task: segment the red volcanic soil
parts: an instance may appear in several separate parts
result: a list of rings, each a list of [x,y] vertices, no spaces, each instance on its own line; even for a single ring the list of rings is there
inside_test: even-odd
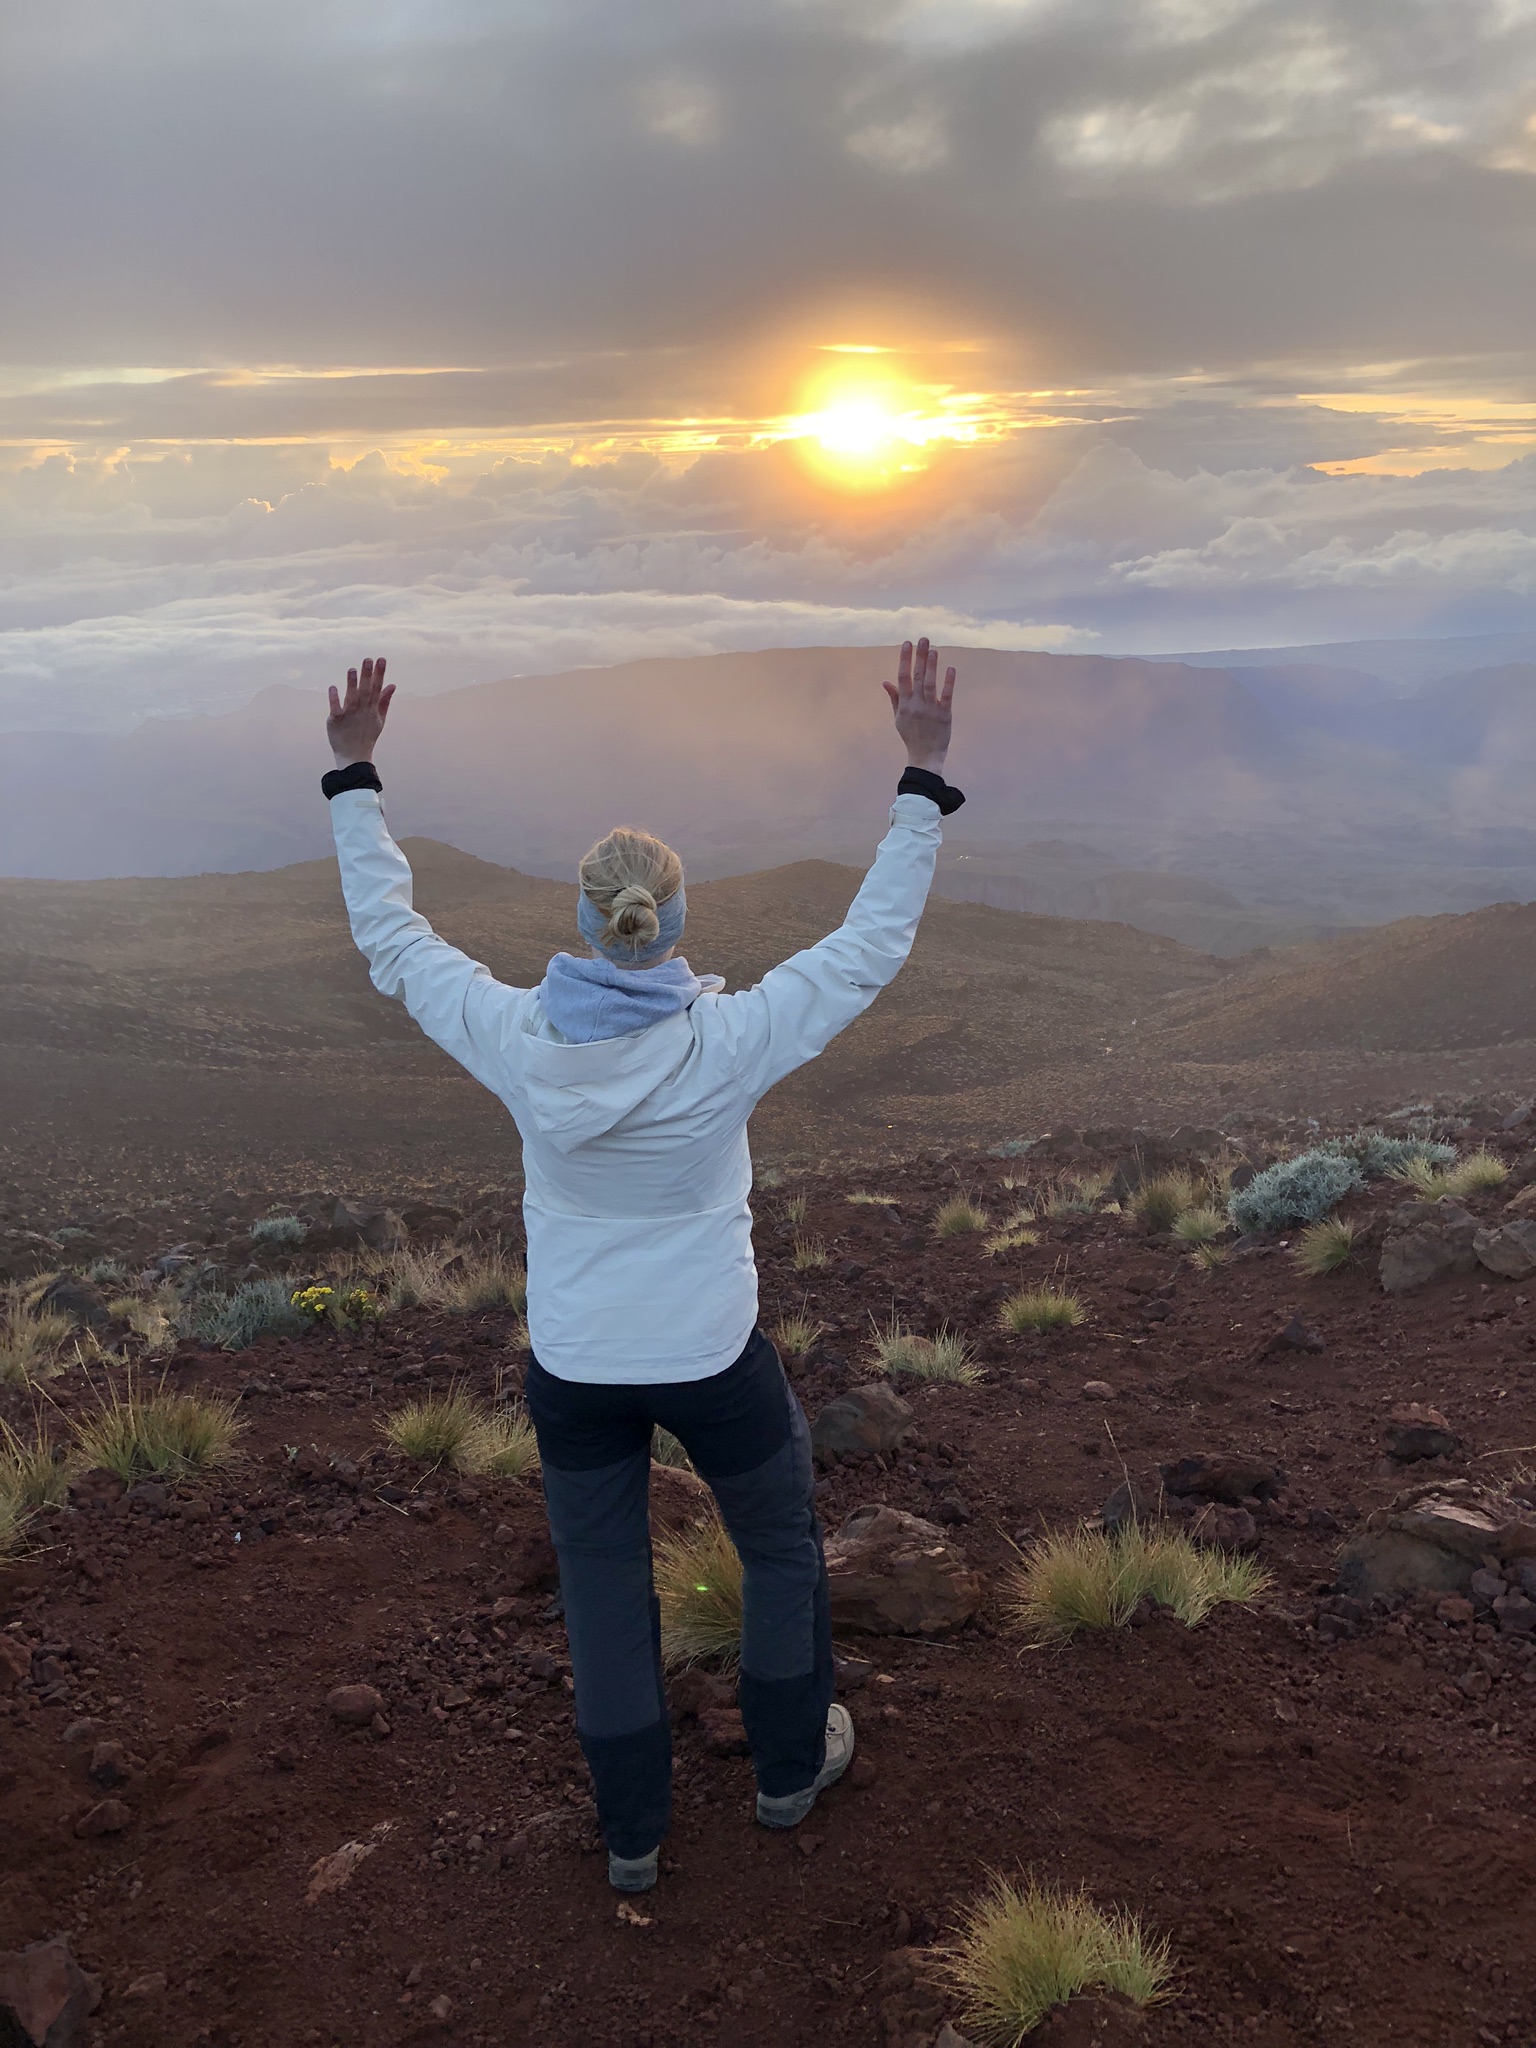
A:
[[[1527,1905],[1536,1876],[1536,1647],[1484,1624],[1439,1622],[1431,1604],[1340,1626],[1322,1606],[1348,1528],[1417,1476],[1508,1474],[1536,1444],[1536,1320],[1523,1290],[1473,1278],[1387,1301],[1363,1262],[1312,1281],[1273,1243],[1206,1275],[1117,1215],[1044,1225],[1040,1245],[989,1259],[977,1237],[936,1240],[932,1212],[960,1184],[1005,1213],[1004,1161],[957,1160],[889,1172],[896,1213],[846,1204],[847,1179],[804,1179],[759,1198],[766,1320],[807,1303],[830,1330],[796,1381],[810,1411],[867,1376],[869,1317],[965,1330],[988,1374],[979,1387],[904,1385],[917,1432],[893,1465],[840,1465],[822,1486],[828,1527],[870,1500],[942,1517],[989,1582],[979,1622],[937,1641],[846,1637],[840,1648],[874,1667],[850,1692],[861,1765],[793,1836],[754,1827],[748,1762],[708,1753],[695,1721],[678,1725],[676,1815],[659,1887],[625,1916],[607,1882],[577,1746],[537,1486],[407,1471],[379,1450],[378,1419],[415,1391],[456,1382],[489,1394],[517,1364],[511,1315],[401,1312],[372,1333],[265,1342],[237,1355],[179,1346],[169,1382],[238,1395],[247,1427],[231,1466],[136,1504],[79,1488],[80,1504],[41,1518],[0,1582],[0,1640],[34,1653],[0,1662],[0,1946],[65,1934],[105,1994],[84,2038],[103,2048],[698,2048],[701,2043],[926,2048],[958,2008],[924,1983],[923,1958],[993,1871],[1030,1871],[1137,1910],[1176,1954],[1173,1994],[1143,2020],[1058,2014],[1039,2041],[1453,2048],[1532,2040],[1536,1969]],[[1254,1453],[1286,1468],[1285,1492],[1260,1518],[1259,1554],[1275,1581],[1260,1605],[1032,1650],[1004,1630],[999,1592],[1016,1544],[1092,1512],[1129,1468],[1194,1452]],[[998,1295],[1064,1265],[1091,1312],[1085,1328],[1049,1340],[998,1334]],[[1441,1408],[1465,1451],[1404,1473],[1383,1458],[1382,1424],[1407,1399]],[[342,1683],[377,1687],[388,1733],[338,1726],[325,1700]],[[803,1192],[830,1265],[796,1273],[785,1197]],[[318,1866],[350,1842],[367,1848],[344,1884],[310,1898]],[[82,1840],[76,1824],[105,1797],[127,1810],[121,1831]],[[87,1775],[98,1743],[120,1743],[124,1783],[106,1792]],[[1264,1350],[1297,1312],[1327,1348]],[[91,1401],[77,1371],[47,1385],[71,1414]]]

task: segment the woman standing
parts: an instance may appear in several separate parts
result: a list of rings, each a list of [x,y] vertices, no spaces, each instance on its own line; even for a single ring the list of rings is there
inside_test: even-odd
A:
[[[631,827],[614,830],[581,861],[577,922],[586,954],[556,954],[537,989],[513,989],[437,936],[413,908],[411,869],[386,828],[373,756],[393,694],[381,659],[349,672],[344,702],[332,688],[328,734],[338,767],[325,777],[351,930],[380,993],[400,999],[425,1032],[506,1104],[523,1138],[531,1363],[526,1388],[561,1577],[574,1677],[577,1724],[617,1889],[649,1889],[670,1815],[671,1752],[648,1524],[649,1449],[656,1424],[674,1432],[713,1491],[744,1566],[739,1701],[755,1764],[759,1822],[795,1827],[853,1756],[852,1718],[834,1701],[830,1617],[806,1419],[757,1320],[747,1119],[768,1088],[816,1055],[892,981],[910,950],[933,876],[942,819],[964,799],[944,781],[955,670],[939,681],[936,649],[903,644],[896,683],[884,684],[908,758],[884,840],[841,928],[734,996],[676,955],[687,915],[681,863],[668,846]]]

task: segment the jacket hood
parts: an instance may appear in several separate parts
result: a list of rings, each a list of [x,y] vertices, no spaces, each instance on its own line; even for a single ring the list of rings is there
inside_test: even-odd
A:
[[[538,1032],[527,1032],[520,1048],[524,1097],[530,1117],[543,1139],[565,1153],[607,1132],[672,1077],[692,1053],[696,1042],[687,1010],[681,1010],[643,1030],[587,1043],[568,1043]]]

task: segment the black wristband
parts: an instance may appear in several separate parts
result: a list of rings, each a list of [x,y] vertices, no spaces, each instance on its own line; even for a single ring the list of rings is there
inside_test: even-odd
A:
[[[341,768],[333,768],[322,776],[321,787],[328,801],[340,793],[360,789],[367,789],[376,792],[382,792],[382,783],[374,764],[366,761],[358,761]]]
[[[898,795],[910,793],[928,797],[938,805],[941,815],[948,816],[961,807],[965,800],[962,792],[944,781],[943,777],[932,771],[909,765],[904,771],[898,784]]]

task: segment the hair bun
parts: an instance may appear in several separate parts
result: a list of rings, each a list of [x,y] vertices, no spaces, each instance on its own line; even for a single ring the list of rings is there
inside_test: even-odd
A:
[[[639,950],[653,943],[659,935],[660,927],[655,898],[651,890],[639,884],[628,884],[615,891],[609,910],[608,932],[615,938]]]

